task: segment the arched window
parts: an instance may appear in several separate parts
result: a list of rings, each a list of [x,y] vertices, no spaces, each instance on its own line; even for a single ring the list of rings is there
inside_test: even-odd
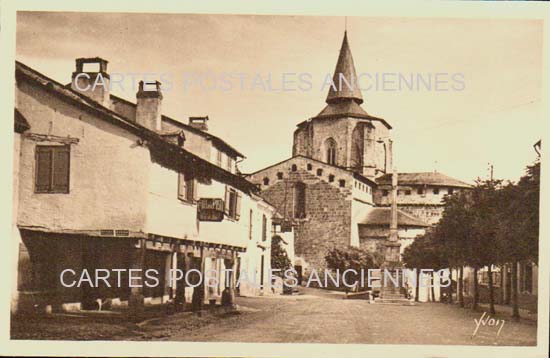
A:
[[[305,218],[306,214],[306,185],[302,182],[297,182],[294,187],[294,218]]]
[[[269,178],[265,177],[263,180],[263,184],[265,185],[269,185]]]
[[[337,148],[335,140],[333,138],[329,138],[325,141],[325,145],[326,161],[327,163],[332,165],[336,165],[337,152]]]

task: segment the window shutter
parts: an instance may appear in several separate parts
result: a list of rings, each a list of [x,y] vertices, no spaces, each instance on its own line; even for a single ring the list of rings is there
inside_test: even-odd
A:
[[[36,191],[41,192],[49,191],[51,187],[52,167],[52,151],[47,148],[36,147],[36,179],[35,177]]]
[[[268,240],[267,239],[267,219],[264,214],[263,216],[262,214],[262,241]]]
[[[239,192],[238,191],[236,196],[235,213],[235,219],[238,220],[240,219],[241,203],[242,194]]]
[[[224,207],[224,211],[225,215],[229,215],[230,209],[229,211],[230,199],[230,191],[228,186],[226,186],[225,189],[225,194]]]
[[[70,152],[68,147],[58,147],[53,152],[53,183],[52,187],[53,191],[58,192],[69,192],[69,177],[70,169],[69,171],[70,161]]]
[[[179,172],[178,177],[178,199],[183,200],[185,200],[186,186],[185,178],[183,174]]]
[[[198,181],[195,179],[194,178],[192,182],[193,190],[192,196],[193,194],[192,200],[193,202],[197,202],[198,200]]]

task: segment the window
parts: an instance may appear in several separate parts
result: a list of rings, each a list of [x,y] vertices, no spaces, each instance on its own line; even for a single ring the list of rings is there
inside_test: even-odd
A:
[[[179,133],[177,139],[178,146],[183,147],[186,139],[185,136],[185,135],[183,131]]]
[[[37,146],[35,156],[36,163],[35,180],[35,193],[69,193],[70,165],[70,146]]]
[[[294,189],[294,218],[305,218],[306,214],[305,215],[306,207],[306,185],[302,182],[296,182]]]
[[[331,174],[328,178],[329,182],[334,182],[335,178],[335,176]]]
[[[307,170],[310,171],[312,170],[312,165],[313,164],[309,163],[307,165]]]
[[[263,185],[269,185],[269,178],[265,177],[263,180]]]
[[[231,172],[232,170],[233,159],[229,156],[225,157],[227,158],[227,170]]]
[[[345,180],[341,179],[340,181],[339,179],[339,186],[341,187],[345,187]]]
[[[405,190],[405,195],[411,195],[412,191],[411,193],[411,190]]]
[[[447,193],[448,191],[448,195],[453,195],[453,188],[448,188]]]
[[[320,167],[318,170],[317,168],[317,176],[322,176],[323,171]]]
[[[424,194],[424,190],[422,188],[418,188],[420,189],[417,189],[417,194],[422,195]]]
[[[262,215],[262,241],[266,241],[267,239],[267,219],[265,215]]]
[[[225,203],[225,212],[226,216],[230,218],[235,220],[239,220],[240,216],[241,198],[242,194],[231,188],[226,187],[225,199],[224,205]]]
[[[434,188],[433,190],[433,194],[438,195],[439,193],[439,188]]]
[[[329,138],[325,141],[326,161],[327,163],[332,165],[336,165],[336,143],[333,138]]]
[[[291,171],[295,172],[296,170],[297,172],[297,165],[295,164],[294,163],[291,167]]]
[[[277,178],[280,180],[283,179],[283,173],[282,172],[278,172],[277,174]]]
[[[196,201],[196,188],[197,190],[196,182],[194,178],[191,174],[187,174],[179,173],[178,178],[178,197],[180,200],[192,203]]]
[[[220,168],[222,165],[222,152],[219,150],[217,150],[217,164]]]

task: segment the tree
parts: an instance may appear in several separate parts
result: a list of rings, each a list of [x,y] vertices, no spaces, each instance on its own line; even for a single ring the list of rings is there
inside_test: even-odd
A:
[[[430,229],[425,234],[416,237],[412,244],[405,248],[402,258],[407,268],[416,269],[416,296],[415,300],[418,301],[419,274],[419,270],[424,269],[431,269],[435,271],[447,267],[448,262],[445,256],[439,234],[436,229]],[[435,301],[434,282],[434,275],[432,270],[431,277],[431,291],[432,301]]]
[[[279,271],[283,272],[291,267],[291,262],[286,251],[283,246],[284,241],[280,235],[276,235],[272,237],[271,250],[271,263],[272,269],[281,270]]]
[[[500,252],[502,252],[502,261],[511,263],[513,318],[519,320],[518,291],[517,293],[518,280],[517,267],[519,262],[527,260],[538,262],[539,218],[540,192],[540,160],[526,168],[526,173],[517,184],[509,183],[500,190],[499,201],[501,205],[499,215],[499,225],[496,232],[499,237]]]
[[[356,247],[338,248],[335,247],[329,251],[325,257],[326,264],[329,269],[337,270],[341,273],[347,270],[355,270],[358,274],[362,270],[366,271],[370,269],[379,268],[383,261],[383,257],[377,252],[373,253],[367,250]],[[354,281],[358,279],[358,277],[354,277]],[[347,293],[347,286],[346,291]]]
[[[463,289],[464,285],[463,274],[463,267],[466,263],[468,256],[472,254],[469,248],[469,241],[472,236],[472,229],[474,218],[470,209],[471,204],[468,192],[463,191],[444,198],[445,208],[442,217],[437,226],[437,231],[441,237],[442,243],[441,248],[444,254],[447,258],[451,267],[459,267],[458,288],[459,286],[458,296],[458,300],[461,307],[464,307],[464,302]]]

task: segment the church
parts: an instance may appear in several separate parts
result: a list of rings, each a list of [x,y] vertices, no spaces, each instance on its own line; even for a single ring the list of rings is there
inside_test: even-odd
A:
[[[437,172],[413,173],[395,173],[398,182],[392,186],[393,160],[391,132],[392,126],[385,119],[371,115],[362,106],[363,98],[358,85],[352,85],[357,77],[351,50],[345,32],[333,77],[333,83],[325,100],[326,104],[320,113],[298,124],[294,133],[292,157],[247,175],[248,179],[260,187],[262,197],[277,208],[284,218],[293,224],[295,237],[295,267],[299,273],[326,267],[325,258],[328,251],[336,247],[343,248],[352,246],[375,250],[382,250],[390,235],[390,225],[393,220],[399,243],[396,261],[407,246],[420,234],[440,219],[443,209],[443,198],[466,188],[470,185]],[[392,202],[397,205],[392,211]]]

